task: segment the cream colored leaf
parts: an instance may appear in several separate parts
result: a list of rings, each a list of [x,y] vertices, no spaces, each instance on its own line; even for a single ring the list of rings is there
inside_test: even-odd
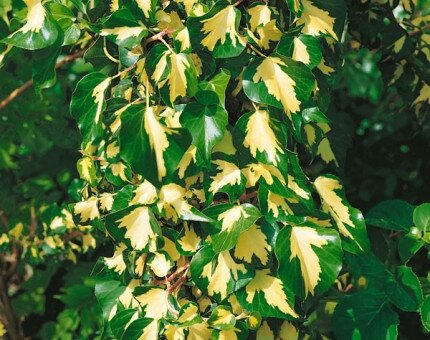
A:
[[[319,144],[318,147],[317,151],[317,155],[321,156],[324,162],[328,164],[328,163],[333,162],[338,166],[339,166],[339,164],[335,156],[331,146],[330,142],[327,137],[324,137]]]
[[[168,292],[161,288],[152,288],[143,294],[136,296],[137,301],[145,308],[145,314],[144,312],[145,317],[154,319],[158,320],[164,317],[167,313],[169,306],[168,296]]]
[[[128,182],[128,177],[127,179],[126,172],[127,167],[123,162],[119,162],[111,165],[112,174],[117,177],[119,177],[122,181],[127,182]]]
[[[151,148],[154,151],[157,165],[158,173],[158,178],[161,182],[161,179],[166,176],[166,167],[164,157],[164,152],[166,151],[170,144],[167,136],[176,133],[175,131],[167,127],[159,122],[159,118],[157,117],[155,111],[159,108],[155,107],[148,107],[145,112],[144,119],[144,126],[148,136]]]
[[[172,268],[173,264],[167,257],[164,253],[158,253],[158,252],[154,254],[154,258],[151,261],[149,265],[151,269],[157,277],[163,277],[167,276],[168,272]]]
[[[143,12],[145,17],[149,17],[149,16],[151,9],[151,0],[136,0],[136,2],[138,6],[142,11]]]
[[[227,185],[239,185],[241,182],[241,172],[239,168],[233,163],[228,162],[223,160],[215,160],[211,162],[217,165],[217,170],[219,171],[216,175],[211,177],[212,182],[208,192],[218,193],[217,192]]]
[[[276,166],[259,163],[251,163],[246,166],[242,171],[247,180],[247,187],[255,186],[261,177],[265,180],[268,185],[272,185],[274,181],[274,177],[278,179],[283,185],[287,184],[285,179]]]
[[[294,46],[292,57],[292,59],[298,61],[303,62],[303,63],[308,65],[310,62],[310,56],[306,46],[299,38],[294,38],[293,43],[293,48]]]
[[[221,231],[225,231],[230,232],[236,223],[242,219],[245,219],[249,217],[249,214],[244,210],[242,206],[238,205],[236,205],[220,214],[218,217],[218,221],[222,221],[221,230]]]
[[[256,334],[256,340],[275,340],[275,336],[274,333],[268,324],[267,321],[263,321],[261,325]]]
[[[104,210],[105,211],[110,211],[112,208],[114,200],[113,195],[109,193],[103,193],[99,199],[100,201],[100,209]]]
[[[342,185],[338,180],[331,178],[320,176],[315,180],[314,185],[317,191],[320,196],[323,203],[323,209],[331,215],[335,221],[338,227],[339,231],[343,236],[353,239],[352,233],[348,230],[347,226],[354,228],[355,226],[351,219],[348,206],[343,203],[341,197],[334,191],[343,189]]]
[[[24,0],[25,4],[27,5],[28,11],[26,19],[27,21],[23,27],[19,29],[19,32],[25,33],[29,32],[39,32],[43,27],[46,15],[46,11],[42,4],[42,0]]]
[[[130,201],[130,205],[136,205],[141,204],[145,205],[154,203],[156,201],[157,197],[157,193],[156,189],[149,181],[145,180],[134,190],[134,196],[132,200]]]
[[[234,147],[232,135],[227,129],[224,133],[223,139],[217,144],[213,147],[212,152],[212,153],[219,152],[229,155],[233,155],[236,154],[236,148]]]
[[[311,35],[328,34],[337,40],[339,39],[334,31],[335,18],[330,16],[329,12],[324,10],[317,7],[313,4],[312,0],[301,0],[303,7],[302,14],[297,21],[297,25],[305,25],[302,29],[302,33]]]
[[[92,96],[94,99],[94,101],[97,105],[95,118],[94,120],[96,124],[99,123],[105,97],[105,92],[109,86],[111,81],[110,77],[103,81],[99,84],[93,89]]]
[[[252,258],[254,255],[260,260],[263,265],[267,264],[268,260],[268,256],[271,250],[271,246],[267,241],[266,235],[261,231],[261,227],[255,224],[245,231],[240,234],[239,238],[234,250],[234,256],[238,259],[242,260],[248,263],[252,263]]]
[[[157,205],[160,211],[164,209],[167,219],[171,218],[175,222],[177,222],[178,218],[186,212],[190,211],[192,206],[185,200],[186,194],[186,190],[182,187],[174,183],[169,184],[165,185],[160,189],[159,196],[159,201]]]
[[[289,303],[286,295],[283,289],[283,284],[280,279],[270,275],[269,269],[264,269],[262,270],[257,270],[254,278],[249,282],[245,288],[247,294],[246,301],[251,304],[252,304],[254,297],[256,293],[260,292],[264,295],[265,301],[268,305],[281,311],[282,313],[291,315],[293,317],[298,317],[297,313],[293,310]]]
[[[121,274],[126,270],[126,265],[123,258],[123,252],[126,248],[126,244],[120,243],[115,249],[113,256],[109,258],[105,257],[104,262],[108,268],[113,270],[118,273]]]
[[[178,175],[181,180],[185,177],[185,172],[190,165],[193,160],[194,164],[196,161],[196,155],[197,149],[194,145],[190,145],[190,146],[185,153],[181,159],[181,160],[178,165]]]
[[[291,322],[285,321],[284,321],[281,326],[279,333],[279,340],[298,340],[299,338],[299,333],[295,326],[290,323]]]
[[[314,247],[320,248],[328,243],[324,237],[319,235],[315,229],[307,227],[292,227],[290,242],[291,243],[290,248],[291,250],[290,261],[297,257],[300,263],[301,273],[304,281],[305,289],[305,297],[309,292],[314,295],[315,288],[317,285],[322,271],[319,259],[313,248]]]
[[[196,233],[193,227],[194,226],[188,226],[188,223],[184,222],[184,235],[178,239],[178,242],[184,251],[189,252],[196,252],[201,241],[201,239]]]
[[[158,320],[155,320],[153,321],[143,329],[143,333],[142,334],[138,339],[139,340],[149,340],[158,339],[159,328],[159,324]]]
[[[251,155],[255,158],[257,155],[257,151],[262,153],[265,152],[269,161],[275,165],[277,165],[279,158],[278,153],[284,154],[284,151],[276,137],[276,136],[269,124],[270,120],[268,112],[264,110],[257,109],[249,118],[247,123],[243,145],[250,149]]]
[[[223,9],[213,16],[209,18],[202,21],[203,26],[202,30],[205,36],[201,41],[202,45],[208,48],[208,50],[213,51],[218,41],[221,45],[225,44],[228,35],[232,44],[235,48],[238,44],[245,45],[247,40],[239,35],[236,29],[236,14],[235,7],[230,5]]]
[[[299,112],[301,103],[297,98],[295,88],[296,82],[281,68],[289,68],[279,57],[266,57],[257,68],[252,80],[255,84],[261,81],[266,85],[268,92],[282,104],[287,115],[291,118],[291,112]]]
[[[96,197],[91,197],[85,201],[80,202],[76,203],[74,207],[74,211],[75,215],[80,215],[80,221],[82,222],[91,221],[95,219],[100,217],[100,216],[98,208],[98,198]]]
[[[133,248],[137,250],[142,250],[155,242],[157,236],[153,230],[151,224],[150,208],[144,206],[142,207],[138,207],[132,210],[126,215],[117,221],[115,222],[119,223],[118,228],[126,228],[125,237],[129,239]]]
[[[218,254],[217,259],[217,264],[215,268],[213,268],[212,262],[205,265],[202,272],[201,277],[207,278],[209,282],[207,290],[210,296],[212,296],[215,294],[219,294],[222,299],[226,298],[228,293],[227,288],[228,284],[233,277],[234,280],[238,280],[238,272],[247,273],[246,267],[242,264],[237,264],[232,258],[229,251],[225,251]]]
[[[293,213],[292,209],[291,208],[287,202],[285,198],[270,191],[268,193],[267,203],[268,205],[268,211],[272,211],[274,217],[278,217],[279,215],[279,208],[284,211],[287,215],[292,215]]]
[[[103,36],[115,35],[117,40],[119,41],[123,41],[129,38],[134,37],[138,37],[145,29],[146,31],[146,27],[142,26],[131,27],[125,26],[121,26],[123,27],[107,28],[103,29],[100,31],[100,35]]]

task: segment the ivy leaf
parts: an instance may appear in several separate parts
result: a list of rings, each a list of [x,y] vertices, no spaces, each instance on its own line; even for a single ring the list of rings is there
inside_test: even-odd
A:
[[[134,18],[133,14],[129,10],[125,9],[121,9],[116,11],[104,22],[103,27],[100,32],[100,36],[106,36],[110,40],[115,43],[119,46],[128,48],[132,48],[140,43],[141,39],[146,36],[148,32],[146,27],[141,23],[137,22]]]
[[[241,233],[247,230],[261,217],[261,213],[256,207],[251,204],[245,203],[247,204],[237,205],[221,204],[210,207],[204,210],[204,213],[213,219],[218,221],[216,225],[219,232],[212,236],[212,242],[213,250],[218,253],[233,248],[236,244]]]
[[[210,11],[205,15],[198,17],[189,17],[187,23],[192,45],[197,50],[206,50],[210,52],[214,58],[229,58],[237,56],[242,53],[246,46],[246,38],[239,35],[238,31],[241,15],[240,11],[232,5],[225,1],[217,1]]]
[[[269,265],[273,248],[274,239],[278,230],[275,225],[270,224],[262,219],[259,223],[254,224],[247,230],[240,234],[237,243],[234,248],[233,254],[235,258],[257,267],[265,266]]]
[[[291,287],[295,294],[302,298],[306,298],[309,293],[314,295],[323,293],[329,289],[336,279],[342,267],[342,251],[339,234],[334,230],[328,228],[294,227],[285,226],[279,233],[276,241],[275,252],[279,262],[279,277]]]
[[[41,0],[24,0],[25,4],[27,5],[28,11],[25,25],[7,37],[2,39],[1,42],[15,46],[24,49],[35,50],[47,47],[53,45],[57,40],[59,32],[59,28],[58,25],[43,5]]]
[[[76,119],[83,138],[84,145],[102,136],[102,112],[106,109],[105,93],[111,82],[111,78],[101,73],[91,73],[81,79],[78,83],[74,92],[73,93],[70,106],[72,116]]]
[[[276,9],[265,4],[264,5],[258,2],[248,7],[247,13],[248,15],[248,22],[249,30],[246,32],[251,42],[255,44],[259,47],[266,50],[273,46],[273,43],[277,42],[281,39],[282,33],[278,27],[276,18],[275,14]]]
[[[284,147],[281,143],[279,136],[281,133],[279,127],[276,127],[277,121],[273,120],[267,109],[262,109],[258,108],[253,112],[247,113],[241,116],[237,122],[236,127],[241,133],[244,147],[248,148],[252,157],[259,161],[268,164],[278,165],[281,156],[285,154]]]
[[[294,304],[294,296],[292,293],[281,280],[270,273],[270,269],[264,269],[255,271],[255,275],[247,285],[236,294],[240,303],[243,306],[248,310],[260,313],[262,317],[295,318],[299,316],[292,307]]]
[[[230,307],[220,305],[213,309],[213,310],[207,322],[212,328],[219,330],[226,330],[233,329],[236,322],[236,318],[232,311]]]
[[[291,57],[293,60],[301,62],[308,66],[311,70],[312,69],[319,65],[322,59],[322,52],[321,47],[317,38],[313,36],[303,34],[296,36],[289,34],[285,34],[282,38],[276,48],[276,52],[282,55],[287,57]]]
[[[267,104],[284,110],[291,122],[301,118],[298,116],[302,103],[307,101],[314,87],[315,82],[314,77],[309,69],[304,64],[285,57],[280,55],[273,54],[265,58],[257,57],[246,67],[243,76],[243,89],[248,98],[255,102],[263,104]]]
[[[423,303],[421,307],[420,314],[422,323],[425,329],[428,331],[430,330],[430,296],[427,296]]]
[[[117,339],[121,339],[125,330],[130,323],[137,319],[138,315],[138,311],[135,309],[126,309],[119,312],[114,316],[110,322],[110,328],[112,332]]]
[[[339,40],[343,31],[346,14],[346,9],[344,1],[340,0],[336,0],[328,2],[321,0],[300,0],[303,7],[301,14],[296,22],[297,26],[303,25],[301,32],[305,34],[314,35],[329,35],[335,39]]]
[[[197,71],[191,58],[190,55],[183,53],[176,53],[172,50],[168,50],[166,46],[158,44],[151,49],[147,57],[145,66],[149,76],[156,84],[159,90],[164,103],[172,107],[179,97],[180,98],[187,96],[193,96],[197,89]]]
[[[99,304],[102,309],[104,319],[106,320],[108,319],[112,309],[117,303],[119,296],[125,291],[126,287],[121,285],[120,281],[102,281],[96,283],[95,288],[95,294]]]
[[[189,130],[193,138],[192,143],[196,146],[198,151],[206,162],[206,163],[210,162],[212,150],[215,145],[222,140],[228,121],[228,115],[225,109],[221,106],[216,104],[210,105],[205,105],[195,102],[191,102],[185,106],[180,118],[181,125]]]
[[[158,322],[154,320],[146,318],[139,318],[139,319],[132,321],[127,327],[123,334],[121,339],[137,340],[143,338],[154,339],[158,337]]]
[[[226,251],[216,254],[210,245],[206,245],[192,258],[190,266],[191,275],[193,280],[199,288],[218,301],[224,300],[226,298],[232,293],[237,290],[247,282],[253,274],[244,264],[241,264],[234,261],[229,251]]]
[[[115,239],[130,245],[134,249],[141,251],[156,248],[156,244],[161,234],[161,230],[151,209],[145,206],[134,206],[124,210],[108,215],[106,219],[106,225],[108,230]]]
[[[147,108],[143,105],[132,105],[125,110],[121,116],[120,144],[121,148],[121,155],[132,167],[136,171],[143,175],[153,183],[157,183],[161,182],[163,178],[172,174],[176,169],[182,157],[188,148],[191,142],[187,131],[183,129],[169,128],[160,121],[159,113],[161,109],[160,107],[149,107]]]
[[[409,231],[413,224],[413,217],[414,206],[410,204],[405,201],[399,200],[388,200],[382,202],[371,208],[366,216],[366,223],[375,226],[386,229],[402,231]]]
[[[168,293],[165,289],[155,286],[139,286],[134,289],[133,294],[143,309],[143,313],[145,317],[150,319],[159,320],[165,317],[168,313],[170,306],[169,307],[170,302],[168,300]]]
[[[362,340],[387,339],[395,339],[397,336],[397,327],[399,323],[398,315],[392,310],[386,299],[385,295],[370,290],[359,292],[349,296],[344,297],[337,305],[332,318],[334,332],[336,337],[340,339],[351,339],[357,334]]]
[[[420,281],[411,268],[404,266],[397,266],[393,275],[389,275],[385,288],[389,299],[400,309],[409,312],[418,311],[423,301],[423,293],[421,287]]]
[[[222,68],[219,72],[208,81],[203,81],[199,83],[199,88],[204,91],[210,91],[214,92],[217,96],[219,100],[218,104],[225,108],[225,98],[227,86],[229,83],[231,77],[229,71]]]
[[[413,214],[413,221],[415,226],[420,230],[425,233],[426,232],[430,229],[430,203],[424,203],[415,208]]]
[[[343,186],[337,177],[331,175],[319,176],[315,181],[314,185],[322,201],[322,208],[325,212],[329,213],[335,222],[343,240],[343,246],[345,250],[354,253],[369,250],[369,243],[366,232],[366,228],[363,217],[360,211],[352,207],[347,201],[344,195]]]

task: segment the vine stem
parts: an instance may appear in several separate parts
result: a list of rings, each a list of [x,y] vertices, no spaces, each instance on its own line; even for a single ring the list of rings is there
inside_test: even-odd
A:
[[[28,80],[28,81],[18,88],[14,90],[4,99],[0,102],[0,110],[7,106],[8,105],[15,99],[22,94],[27,90],[33,86],[33,80]],[[56,64],[55,69],[58,69],[67,64],[83,56],[86,50],[81,50],[73,54],[67,56]]]
[[[429,30],[430,28],[430,24],[426,24],[426,25],[420,28],[418,28],[414,30],[409,32],[408,35],[410,36],[414,36],[424,32],[425,31]]]

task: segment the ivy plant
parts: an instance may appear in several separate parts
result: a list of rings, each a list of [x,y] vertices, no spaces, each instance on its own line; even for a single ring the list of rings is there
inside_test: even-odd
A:
[[[81,134],[80,155],[77,165],[80,181],[74,181],[74,202],[58,212],[67,222],[54,220],[61,227],[74,228],[82,240],[81,252],[93,242],[93,235],[102,235],[112,243],[112,255],[100,257],[93,270],[93,281],[64,291],[63,300],[70,307],[74,296],[93,288],[104,322],[100,338],[135,339],[248,339],[323,337],[333,333],[339,340],[358,336],[364,339],[395,338],[399,319],[393,308],[409,312],[421,310],[424,326],[428,328],[428,296],[424,297],[418,276],[405,263],[428,242],[428,205],[413,210],[413,229],[408,216],[388,219],[380,206],[367,215],[368,223],[382,228],[389,227],[405,233],[398,251],[404,264],[388,269],[373,252],[362,212],[349,203],[338,168],[343,163],[338,153],[339,142],[331,132],[335,123],[330,117],[330,90],[344,61],[344,46],[372,46],[397,66],[390,81],[397,83],[411,65],[415,73],[412,106],[419,117],[430,102],[429,79],[418,71],[429,64],[424,20],[414,16],[414,1],[401,1],[406,25],[380,20],[378,40],[356,28],[358,17],[371,21],[381,13],[392,13],[399,1],[290,0],[276,1],[179,0],[175,1],[135,0],[56,1],[25,0],[13,2],[13,17],[1,41],[0,63],[18,49],[29,50],[33,57],[32,80],[38,94],[56,83],[56,70],[63,64],[82,57],[90,71],[78,81],[70,99],[70,112]],[[324,308],[333,315],[333,328],[326,333],[313,321]],[[11,247],[11,231],[1,235],[0,247]],[[307,171],[311,162],[322,162],[324,171]],[[48,231],[44,242],[52,242]],[[346,295],[352,286],[358,290]],[[66,248],[71,257],[74,249]]]

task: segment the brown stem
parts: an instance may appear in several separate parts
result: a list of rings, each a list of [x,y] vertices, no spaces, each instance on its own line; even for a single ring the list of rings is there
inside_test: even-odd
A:
[[[430,24],[426,24],[426,25],[422,27],[409,32],[408,35],[410,36],[414,36],[419,34],[429,29],[430,29]]]
[[[10,302],[7,289],[5,278],[4,278],[3,273],[0,277],[0,317],[5,326],[7,333],[8,337],[13,340],[17,340],[24,339],[24,334],[21,323],[15,313]]]
[[[152,36],[145,40],[144,44],[145,46],[150,43],[161,39],[163,38],[163,36],[173,33],[175,31],[166,29]]]
[[[33,80],[29,80],[26,82],[20,87],[11,92],[7,97],[0,102],[0,110],[7,106],[8,105],[17,97],[33,86]],[[66,56],[65,58],[56,64],[55,69],[61,68],[63,66],[83,56],[85,52],[85,50],[80,50],[82,51],[79,51],[74,54]]]

